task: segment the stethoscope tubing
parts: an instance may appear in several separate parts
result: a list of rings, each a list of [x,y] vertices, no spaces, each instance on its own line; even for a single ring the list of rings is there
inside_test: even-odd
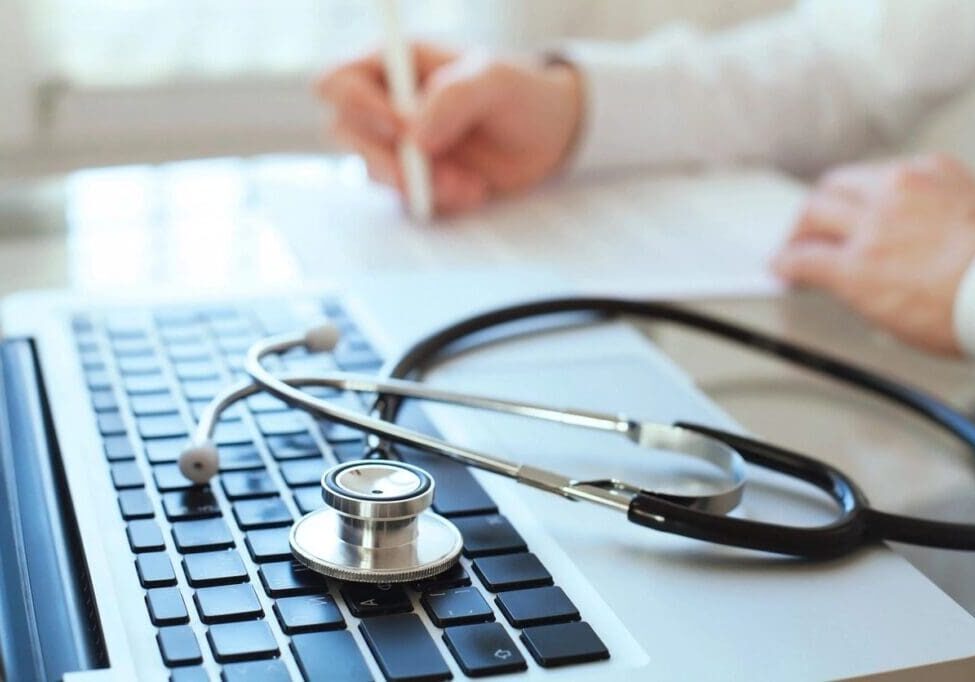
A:
[[[652,493],[635,496],[628,513],[630,520],[656,529],[721,544],[808,558],[829,558],[846,554],[865,544],[884,540],[959,550],[975,550],[975,525],[937,521],[874,510],[856,484],[838,469],[810,457],[753,439],[704,426],[681,424],[732,445],[751,463],[804,480],[827,492],[839,506],[842,514],[833,523],[816,527],[795,527],[699,512]],[[496,309],[458,321],[414,343],[386,370],[389,378],[408,379],[439,361],[457,343],[510,323],[559,314],[593,314],[610,317],[627,316],[647,321],[666,322],[718,337],[877,396],[932,422],[975,452],[975,426],[959,412],[925,392],[809,348],[723,320],[663,302],[605,298],[572,298],[540,300]],[[398,396],[378,395],[375,408],[384,420],[394,421],[403,401]]]

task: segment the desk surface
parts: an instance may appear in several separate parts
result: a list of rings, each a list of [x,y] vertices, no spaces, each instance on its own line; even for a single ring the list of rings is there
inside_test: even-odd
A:
[[[229,168],[239,168],[201,185],[194,181],[193,163],[174,165],[171,173],[159,175],[146,168],[92,172],[0,190],[0,295],[27,288],[70,288],[97,293],[119,289],[174,287],[216,291],[238,282],[279,287],[300,282],[304,277],[294,244],[296,235],[280,232],[255,205],[264,175],[248,175],[246,163],[222,161]],[[671,330],[647,330],[664,349],[679,361],[712,396],[753,432],[828,459],[856,477],[876,505],[896,511],[922,512],[960,520],[975,515],[975,474],[969,457],[920,424],[893,418],[887,408],[732,349],[719,350]],[[968,363],[940,360],[912,351],[873,331],[832,302],[815,295],[790,294],[773,297],[695,301],[694,305],[837,353],[908,380],[975,410],[975,369]],[[975,562],[965,555],[924,550],[905,553],[963,605],[975,614]],[[277,180],[289,171],[287,160],[272,168]],[[105,173],[115,173],[113,183],[104,183]]]

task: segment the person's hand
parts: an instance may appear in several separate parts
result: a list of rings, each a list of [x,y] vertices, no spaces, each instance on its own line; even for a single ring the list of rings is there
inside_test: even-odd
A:
[[[975,256],[975,178],[961,163],[945,156],[936,155],[901,161],[843,167],[826,174],[811,194],[792,236],[772,263],[778,275],[795,284],[821,288],[833,294],[860,313],[910,343],[941,353],[956,354],[960,350],[953,326],[953,303],[960,281]]]
[[[403,181],[396,154],[396,143],[405,135],[413,136],[432,161],[432,182],[436,209],[443,214],[475,208],[494,195],[512,193],[532,187],[554,173],[569,151],[581,118],[582,100],[580,78],[572,67],[564,65],[528,65],[494,59],[481,52],[459,53],[420,44],[412,49],[419,79],[419,107],[412,120],[404,120],[396,114],[386,89],[381,56],[375,53],[342,65],[324,74],[317,85],[318,93],[336,109],[332,132],[340,143],[363,155],[372,179],[403,189]]]

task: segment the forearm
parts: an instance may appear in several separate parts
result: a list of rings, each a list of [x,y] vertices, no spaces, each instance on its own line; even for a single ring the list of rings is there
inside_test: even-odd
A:
[[[789,171],[812,173],[837,162],[860,156],[872,147],[900,137],[928,108],[972,77],[975,65],[975,3],[951,0],[910,3],[897,0],[864,0],[855,4],[830,0],[812,0],[788,12],[711,36],[686,28],[672,27],[630,46],[578,44],[568,46],[564,54],[579,67],[587,93],[587,106],[574,166],[582,171],[615,167],[754,161],[775,164]]]

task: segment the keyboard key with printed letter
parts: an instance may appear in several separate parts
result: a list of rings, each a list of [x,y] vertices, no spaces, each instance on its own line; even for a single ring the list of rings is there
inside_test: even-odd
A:
[[[457,625],[490,621],[494,620],[494,614],[490,606],[476,588],[470,587],[464,587],[438,592],[426,592],[421,599],[421,603],[435,625],[442,628]]]
[[[379,615],[404,612],[412,610],[412,605],[409,597],[401,585],[384,583],[376,584],[354,583],[347,583],[340,588],[342,596],[353,615],[362,618]]]
[[[274,609],[282,628],[286,633],[291,634],[321,630],[345,629],[345,621],[334,600],[331,596],[324,594],[289,597],[279,599],[275,602]]]
[[[526,670],[527,664],[517,647],[503,627],[497,623],[482,623],[448,628],[444,633],[443,638],[452,654],[466,675],[476,677],[516,672]]]
[[[387,680],[391,682],[402,682],[412,680],[436,681],[452,679],[450,670],[419,617],[414,614],[399,614],[363,620],[358,627]]]

